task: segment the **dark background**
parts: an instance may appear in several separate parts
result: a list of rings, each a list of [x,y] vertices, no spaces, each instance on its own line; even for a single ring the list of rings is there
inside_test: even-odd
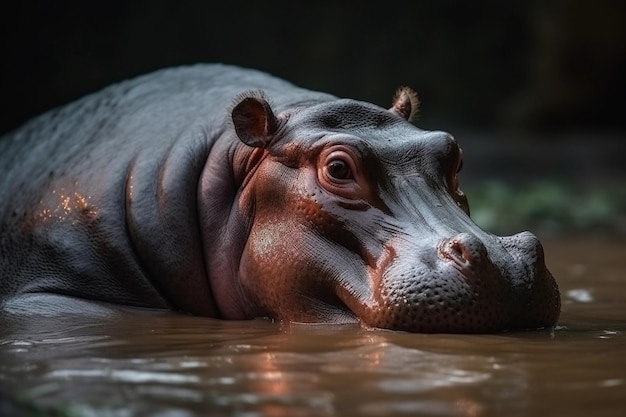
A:
[[[423,102],[421,124],[428,128],[471,127],[506,127],[539,129],[600,128],[625,129],[626,104],[624,77],[626,66],[626,34],[625,1],[584,1],[570,0],[448,1],[378,2],[366,6],[366,2],[218,2],[194,0],[161,1],[147,0],[106,0],[86,1],[40,0],[17,2],[10,8],[3,5],[1,85],[3,107],[0,131],[11,129],[35,114],[74,99],[116,81],[167,66],[201,62],[225,62],[258,68],[288,79],[301,86],[387,105],[397,85],[406,84],[418,90]]]
[[[183,0],[172,1],[140,0],[104,0],[84,1],[40,0],[9,3],[2,6],[0,83],[1,99],[0,133],[7,132],[37,114],[115,82],[163,67],[201,62],[221,62],[263,69],[305,87],[388,106],[396,87],[407,84],[419,92],[423,106],[417,123],[421,128],[451,130],[466,151],[465,183],[470,186],[490,177],[517,183],[557,177],[585,187],[622,183],[625,174],[626,140],[626,105],[624,78],[626,63],[626,2],[619,0],[510,0],[379,2],[313,2],[275,1],[255,2]]]

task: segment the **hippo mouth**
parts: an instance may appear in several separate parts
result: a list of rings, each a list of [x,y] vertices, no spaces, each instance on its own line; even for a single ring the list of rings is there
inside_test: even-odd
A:
[[[442,239],[428,249],[413,248],[411,257],[406,250],[399,251],[370,272],[370,280],[373,284],[373,291],[362,297],[363,291],[341,289],[338,293],[339,298],[366,326],[423,333],[480,333],[520,329],[536,329],[554,325],[560,313],[560,300],[557,284],[544,264],[542,247],[534,235],[526,232],[508,237],[490,236],[498,245],[490,241],[490,248],[497,248],[489,251],[479,238],[468,233],[462,233],[450,238]]]

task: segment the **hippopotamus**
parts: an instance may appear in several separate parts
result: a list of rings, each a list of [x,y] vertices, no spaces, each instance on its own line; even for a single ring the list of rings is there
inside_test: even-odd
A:
[[[545,265],[542,245],[530,231],[503,237],[482,230],[472,221],[466,197],[458,186],[464,153],[449,132],[420,130],[412,121],[420,103],[414,90],[402,86],[396,93],[389,108],[304,89],[260,71],[221,64],[198,64],[164,69],[121,82],[33,119],[0,140],[0,308],[3,314],[57,314],[86,311],[89,305],[156,309],[222,319],[240,320],[264,317],[280,321],[312,323],[359,323],[366,327],[413,332],[478,333],[553,327],[561,313],[558,285]]]

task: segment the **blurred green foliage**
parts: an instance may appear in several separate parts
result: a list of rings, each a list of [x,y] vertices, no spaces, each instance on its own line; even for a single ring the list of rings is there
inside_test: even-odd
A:
[[[519,185],[508,184],[500,181],[487,181],[475,184],[464,189],[470,203],[471,216],[478,225],[491,232],[501,234],[510,234],[525,230],[530,230],[537,233],[555,235],[580,234],[601,234],[626,235],[626,187],[616,185],[597,188],[577,186],[562,180],[545,180],[529,184]]]
[[[53,407],[48,407],[36,405],[28,395],[13,395],[0,391],[0,416],[38,417],[77,417],[86,415],[77,410],[72,410],[69,405],[61,405]]]

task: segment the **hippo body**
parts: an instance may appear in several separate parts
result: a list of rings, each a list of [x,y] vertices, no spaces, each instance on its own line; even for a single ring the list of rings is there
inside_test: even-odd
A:
[[[0,309],[6,314],[81,311],[100,304],[165,309],[224,319],[264,317],[301,322],[362,323],[368,326],[417,332],[481,332],[553,326],[560,315],[558,287],[545,266],[541,245],[530,232],[502,238],[483,231],[471,221],[466,199],[457,186],[462,152],[450,134],[420,130],[409,122],[417,103],[410,90],[399,91],[390,109],[304,89],[260,72],[231,66],[205,64],[163,70],[112,86],[35,119],[0,140]]]

